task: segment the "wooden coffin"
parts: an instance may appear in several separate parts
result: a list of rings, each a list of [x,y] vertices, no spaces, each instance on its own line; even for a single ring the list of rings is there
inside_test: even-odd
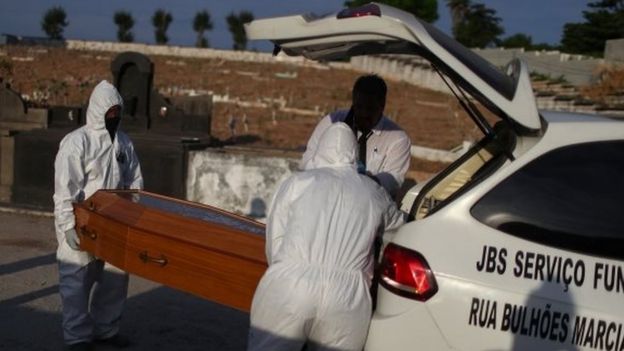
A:
[[[267,267],[264,248],[264,224],[212,207],[175,199],[142,191],[120,191],[100,190],[85,201],[74,205],[77,230],[80,236],[82,249],[130,273],[248,312],[256,286]]]

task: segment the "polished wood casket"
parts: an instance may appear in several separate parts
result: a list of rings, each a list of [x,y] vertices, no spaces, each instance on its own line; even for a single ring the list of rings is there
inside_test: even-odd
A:
[[[128,272],[199,296],[244,311],[249,311],[256,286],[267,267],[264,246],[265,226],[259,222],[212,207],[141,191],[126,191],[100,190],[83,202],[74,204],[77,230],[80,236],[82,249]]]

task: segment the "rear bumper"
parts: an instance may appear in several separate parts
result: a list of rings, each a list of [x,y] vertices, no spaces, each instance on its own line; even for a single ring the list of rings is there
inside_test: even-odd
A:
[[[425,303],[407,299],[396,295],[379,286],[378,307],[372,318],[365,350],[370,351],[403,350],[413,349],[432,350],[452,350],[441,334],[431,315],[427,309]]]

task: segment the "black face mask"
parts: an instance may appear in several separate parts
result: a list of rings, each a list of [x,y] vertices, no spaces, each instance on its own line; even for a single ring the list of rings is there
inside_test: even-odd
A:
[[[105,118],[105,126],[107,130],[108,131],[112,141],[114,140],[117,129],[121,119],[120,115],[119,117]]]

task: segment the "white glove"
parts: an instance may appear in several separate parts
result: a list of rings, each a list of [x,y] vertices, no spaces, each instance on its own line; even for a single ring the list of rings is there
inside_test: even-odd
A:
[[[80,250],[80,240],[76,231],[73,227],[72,229],[66,231],[65,234],[65,239],[68,245],[74,250]]]

